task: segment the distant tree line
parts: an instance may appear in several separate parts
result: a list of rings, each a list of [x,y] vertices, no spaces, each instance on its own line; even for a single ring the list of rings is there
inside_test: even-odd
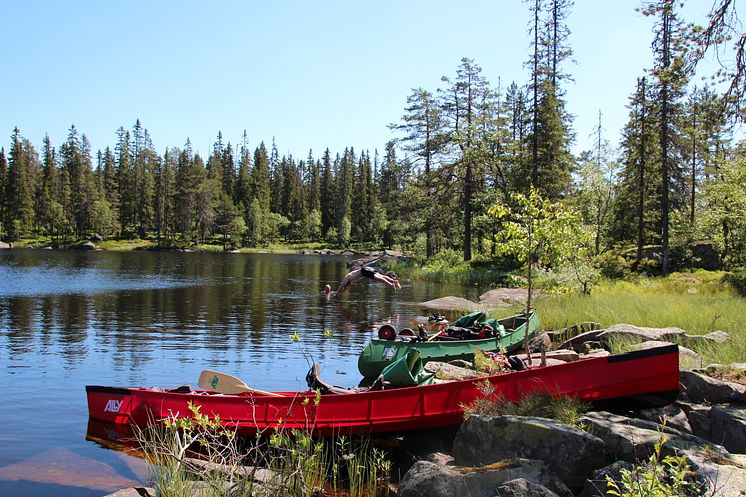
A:
[[[743,118],[744,36],[737,37],[735,67],[721,73],[732,81],[723,95],[710,86],[691,86],[694,68],[707,50],[720,49],[733,34],[734,2],[721,0],[702,29],[682,22],[672,0],[649,1],[641,11],[656,20],[653,39],[654,66],[641,73],[629,97],[629,118],[617,148],[604,139],[601,108],[592,148],[575,157],[569,150],[574,139],[573,118],[566,109],[565,87],[573,80],[565,68],[572,57],[567,22],[572,4],[571,0],[528,0],[531,16],[528,31],[531,47],[525,83],[489,84],[476,61],[464,57],[453,76],[443,77],[440,89],[413,88],[400,121],[389,125],[398,138],[387,143],[382,154],[349,147],[333,154],[328,148],[319,157],[309,150],[307,157],[280,156],[275,143],[250,147],[245,131],[240,144],[225,143],[220,131],[206,159],[193,151],[190,142],[158,153],[139,119],[130,130],[118,129],[115,146],[93,153],[86,137],[72,126],[64,143],[55,148],[46,136],[39,150],[15,128],[8,151],[0,150],[0,233],[9,241],[38,234],[62,238],[87,236],[94,232],[106,237],[150,237],[165,245],[183,245],[217,237],[227,246],[257,246],[278,242],[322,242],[343,246],[353,243],[416,249],[429,257],[444,249],[460,250],[464,260],[495,257],[499,226],[490,220],[487,209],[498,201],[509,204],[514,193],[536,192],[546,199],[567,203],[579,211],[588,231],[592,231],[596,255],[621,246],[636,246],[635,263],[640,264],[645,246],[660,245],[662,271],[669,271],[671,244],[681,247],[703,237],[718,242],[723,256],[738,264],[746,257],[746,221],[741,214],[746,206],[746,145],[733,143],[732,123]]]

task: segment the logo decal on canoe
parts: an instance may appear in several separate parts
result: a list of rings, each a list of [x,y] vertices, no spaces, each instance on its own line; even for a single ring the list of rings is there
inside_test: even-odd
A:
[[[213,376],[212,381],[211,379],[210,384],[213,390],[216,389],[217,385],[218,385],[219,379],[217,376]]]
[[[108,400],[104,409],[104,412],[109,412],[118,413],[122,403],[122,400]]]
[[[386,347],[383,352],[383,356],[384,360],[390,360],[394,358],[396,354],[396,349],[393,347]]]

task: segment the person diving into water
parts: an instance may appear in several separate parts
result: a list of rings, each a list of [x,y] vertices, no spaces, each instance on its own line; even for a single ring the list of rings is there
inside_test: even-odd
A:
[[[400,289],[401,285],[396,274],[392,271],[384,273],[379,269],[371,266],[361,266],[347,273],[340,283],[336,292],[333,292],[331,286],[327,284],[324,289],[324,293],[327,299],[337,296],[349,288],[355,282],[363,278],[368,278],[375,281],[383,282],[396,289]]]

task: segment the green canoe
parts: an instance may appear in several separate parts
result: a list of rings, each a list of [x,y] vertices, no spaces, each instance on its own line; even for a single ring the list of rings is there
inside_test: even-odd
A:
[[[484,321],[485,313],[472,313],[451,323],[449,330],[456,326],[461,326],[465,329],[476,324],[486,324],[494,329],[494,337],[474,339],[448,339],[448,337],[438,337],[427,341],[410,336],[389,339],[375,338],[370,341],[359,356],[358,369],[365,378],[376,378],[386,366],[407,355],[408,351],[413,347],[419,350],[423,364],[429,361],[449,361],[459,359],[472,360],[476,348],[486,351],[498,352],[504,348],[508,353],[519,349],[523,344],[525,333],[525,314],[520,314],[500,319],[492,319]],[[532,311],[529,318],[528,337],[533,338],[540,329],[540,321],[536,312]]]

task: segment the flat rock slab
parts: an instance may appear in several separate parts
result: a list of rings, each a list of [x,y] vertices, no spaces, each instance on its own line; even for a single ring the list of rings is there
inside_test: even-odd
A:
[[[673,327],[667,328],[658,328],[640,327],[628,324],[615,324],[606,329],[603,333],[599,334],[599,338],[607,342],[611,339],[619,338],[642,342],[645,341],[675,341],[687,334],[685,330]]]
[[[421,303],[420,306],[430,309],[437,310],[465,311],[470,312],[484,310],[481,305],[460,297],[451,296],[447,296]]]
[[[525,304],[527,300],[528,294],[527,290],[523,288],[497,288],[488,291],[481,295],[479,303],[486,307],[502,307],[512,305],[518,303]],[[537,289],[532,292],[532,299],[540,293]]]
[[[693,365],[698,366],[702,364],[702,356],[696,352],[683,346],[679,345],[678,347],[680,368],[683,369],[687,366]],[[654,340],[650,340],[636,344],[633,348],[633,350],[645,350],[672,345],[674,343]]]

